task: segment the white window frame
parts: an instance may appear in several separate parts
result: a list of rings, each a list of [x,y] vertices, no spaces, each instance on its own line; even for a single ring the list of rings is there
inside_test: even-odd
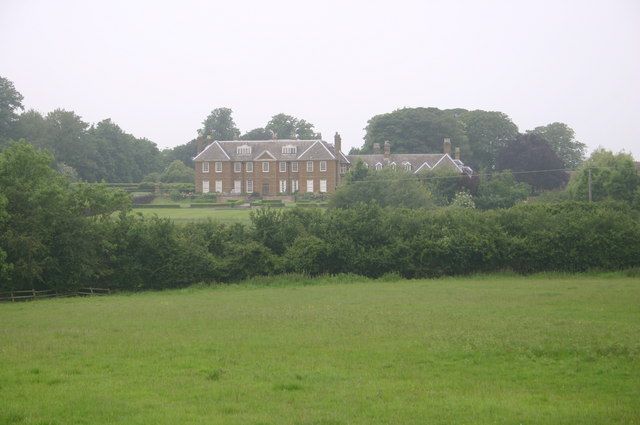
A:
[[[253,193],[253,180],[246,180],[246,193]]]
[[[341,164],[340,167],[340,174],[346,174],[347,172],[347,165],[345,164]]]
[[[410,171],[408,172],[412,171],[412,167],[411,163],[405,163],[404,166],[405,171]]]
[[[312,179],[308,179],[307,181],[306,192],[309,193],[314,193],[314,180]]]
[[[245,169],[247,173],[252,173],[253,171],[253,162],[247,162],[245,165]]]
[[[287,171],[287,163],[285,162],[279,162],[279,172],[284,173]]]
[[[291,172],[298,172],[298,163],[296,160],[295,162],[291,162]]]
[[[209,193],[210,189],[209,184],[209,180],[207,179],[203,180],[202,181],[202,193]]]
[[[281,151],[283,155],[284,154],[296,154],[297,152],[297,148],[296,146],[286,145],[288,146],[283,146]]]
[[[320,193],[326,193],[327,191],[327,180],[325,179],[320,179],[319,184],[320,182]]]
[[[376,163],[375,166],[375,170],[380,171],[378,170],[382,170],[383,166],[381,163]]]
[[[242,180],[234,180],[234,182],[233,193],[238,194],[240,194],[242,191]]]
[[[283,179],[279,181],[279,193],[287,193],[287,180],[285,179]]]
[[[217,173],[221,173],[222,171],[222,162],[218,161],[219,162],[215,162],[215,172]]]
[[[327,170],[327,161],[320,161],[319,167],[321,172],[326,172]]]
[[[294,193],[298,191],[299,189],[299,183],[297,179],[292,179],[291,182],[291,192]]]
[[[235,173],[239,173],[242,172],[242,163],[240,162],[234,162],[234,171]]]
[[[265,161],[263,162],[262,163],[262,171],[266,173],[268,173],[270,169],[269,164],[269,162]]]
[[[209,162],[202,162],[202,172],[205,173],[209,173]]]
[[[222,181],[220,180],[216,180],[215,183],[215,192],[218,193],[222,193]]]
[[[306,168],[307,172],[313,172],[313,161],[307,161]]]
[[[251,147],[246,145],[242,145],[244,146],[238,146],[236,152],[236,154],[241,155],[246,155],[251,154]]]

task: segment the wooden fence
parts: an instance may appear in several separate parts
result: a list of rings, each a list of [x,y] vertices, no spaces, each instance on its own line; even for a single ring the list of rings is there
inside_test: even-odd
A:
[[[59,297],[82,296],[92,296],[107,295],[111,293],[110,289],[89,287],[81,288],[74,292],[58,292],[54,290],[25,290],[4,292],[0,292],[0,302],[7,302],[26,301],[46,298]]]

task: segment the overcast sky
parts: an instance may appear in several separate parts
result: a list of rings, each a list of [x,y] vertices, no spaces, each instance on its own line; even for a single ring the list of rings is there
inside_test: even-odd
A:
[[[497,110],[507,113],[522,131],[557,121],[568,123],[590,150],[600,145],[616,151],[625,150],[640,159],[640,0],[596,1],[312,1],[57,1],[0,0],[0,75],[12,80],[24,97],[24,106],[45,112],[59,107],[72,110],[91,123],[110,117],[127,132],[153,140],[162,148],[189,142],[210,110],[224,105],[233,109],[236,123],[243,132],[266,124],[270,117],[280,111],[313,122],[327,141],[339,130],[347,148],[361,145],[368,118],[405,106]]]

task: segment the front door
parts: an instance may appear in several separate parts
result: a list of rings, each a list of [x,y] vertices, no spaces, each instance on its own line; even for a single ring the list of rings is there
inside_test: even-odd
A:
[[[268,195],[269,193],[269,184],[268,182],[264,182],[262,186],[262,195]]]

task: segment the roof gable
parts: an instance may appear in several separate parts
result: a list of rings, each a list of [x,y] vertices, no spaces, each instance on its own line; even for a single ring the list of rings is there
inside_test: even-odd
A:
[[[255,159],[257,161],[275,161],[276,159],[276,157],[267,150],[264,150],[263,152],[258,155]]]
[[[215,141],[207,146],[203,151],[194,158],[194,161],[212,161],[229,160],[230,158],[226,152],[220,145],[217,141]]]
[[[323,160],[332,159],[336,159],[333,153],[326,147],[322,141],[318,140],[297,157],[298,160],[316,160],[320,159]]]
[[[463,172],[462,168],[447,154],[446,154],[431,168],[435,169],[436,167],[441,168],[445,167],[447,168],[454,169],[461,173]]]

